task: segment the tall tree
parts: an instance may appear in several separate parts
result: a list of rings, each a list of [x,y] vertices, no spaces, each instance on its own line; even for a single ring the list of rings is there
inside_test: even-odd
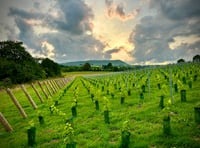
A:
[[[108,69],[112,69],[113,67],[112,63],[108,63],[107,66]]]
[[[200,62],[200,55],[195,55],[193,58],[193,62]]]
[[[24,44],[22,42],[12,41],[2,41],[4,42],[0,42],[0,81],[2,81],[5,79],[10,79],[13,84],[28,82],[32,80],[38,79],[44,77],[44,73],[41,67],[40,66],[34,59],[25,49],[22,45]]]
[[[46,72],[46,76],[49,77],[60,76],[61,74],[61,69],[59,65],[53,61],[48,58],[46,58],[42,60],[41,65],[45,71]]]
[[[84,71],[88,71],[91,70],[91,66],[90,63],[85,63],[82,67],[83,72]]]
[[[179,63],[184,63],[186,61],[184,59],[180,59],[176,62]]]

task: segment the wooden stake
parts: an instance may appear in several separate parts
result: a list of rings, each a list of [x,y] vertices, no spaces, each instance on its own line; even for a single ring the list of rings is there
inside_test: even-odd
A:
[[[48,96],[46,92],[43,88],[41,82],[38,82],[38,84],[40,87],[46,98],[47,100],[48,98]]]
[[[57,79],[53,81],[56,83],[56,84],[59,90],[60,89],[61,89]]]
[[[53,80],[50,80],[50,82],[52,85],[55,91],[56,93],[57,91],[57,89],[54,83],[53,84]]]
[[[34,109],[37,109],[37,106],[32,98],[24,86],[25,85],[21,85],[21,87],[24,93],[31,104]]]
[[[65,82],[64,79],[66,78],[63,78],[60,80],[63,87],[65,86]]]
[[[64,87],[64,85],[62,79],[62,78],[58,80],[59,83],[62,88]]]
[[[48,83],[48,84],[53,92],[54,95],[56,92],[56,91],[50,82],[51,81],[47,81]]]
[[[12,100],[13,102],[16,106],[20,112],[23,118],[27,118],[27,116],[25,112],[18,101],[13,94],[9,88],[6,89],[6,90],[8,94]]]
[[[0,111],[0,121],[4,127],[7,132],[9,132],[13,131],[12,127],[11,126],[7,120],[6,119]]]
[[[48,86],[47,82],[45,81],[44,83],[47,89],[47,90],[52,97],[52,93]]]
[[[65,85],[65,84],[63,80],[65,78],[61,78],[63,79],[60,79],[60,82],[63,88]]]
[[[54,84],[57,90],[59,90],[59,88],[56,82],[54,81],[56,80],[52,80],[52,81]]]
[[[63,86],[65,86],[67,82],[66,81],[64,77],[62,80]]]
[[[66,82],[67,84],[67,79],[65,78],[62,79],[62,80],[65,86]]]
[[[57,83],[57,84],[60,90],[61,88],[62,90],[62,85],[60,84],[60,80],[58,79],[54,81]]]
[[[36,88],[33,83],[31,85],[39,99],[40,99],[40,102],[43,103],[44,101],[40,94]]]
[[[56,79],[55,81],[59,88],[60,90],[62,88],[59,82],[59,79]]]

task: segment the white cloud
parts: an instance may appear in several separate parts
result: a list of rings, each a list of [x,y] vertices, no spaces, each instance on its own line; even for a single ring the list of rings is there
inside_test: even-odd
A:
[[[105,1],[81,0],[61,0],[57,1],[53,0],[45,1],[40,1],[14,0],[12,1],[2,0],[0,8],[0,40],[21,40],[27,47],[31,54],[42,57],[51,57],[57,62],[73,61],[77,60],[94,59],[121,59],[129,62],[146,64],[153,63],[167,63],[171,61],[175,61],[180,58],[190,59],[195,55],[200,53],[200,13],[199,0],[193,0],[193,2],[186,0],[167,1],[165,0],[144,0],[132,2],[132,0],[106,0],[107,6],[105,5]],[[106,15],[108,11],[104,10],[110,10],[110,18]]]
[[[177,48],[185,44],[193,44],[200,41],[200,36],[195,35],[191,35],[189,36],[177,36],[173,38],[173,42],[170,42],[169,45],[170,49],[174,50],[175,49],[179,49]]]
[[[41,47],[43,48],[41,48],[43,52],[44,55],[46,55],[46,57],[51,58],[53,58],[55,55],[54,51],[55,53],[55,47],[50,43],[46,41],[44,41],[41,43]]]
[[[111,56],[112,58],[110,59],[115,60],[119,60],[119,59],[129,63],[133,61],[133,59],[132,55],[125,50],[122,49],[117,52],[112,54]]]
[[[125,12],[125,8],[126,4],[124,2],[118,3],[120,4],[115,4],[113,0],[105,0],[106,7],[107,11],[106,9],[108,17],[112,18],[114,17],[119,18],[119,19],[124,21],[132,19],[135,19],[138,15],[140,11],[141,10],[137,9],[131,10],[133,11],[127,14]]]
[[[158,1],[154,0],[148,0],[151,5],[149,8],[151,10],[155,10],[156,13],[154,15],[150,14],[143,17],[130,34],[129,41],[135,43],[135,48],[132,54],[135,59],[135,63],[149,64],[150,63],[167,63],[171,61],[174,62],[180,58],[184,58],[187,60],[191,60],[193,56],[200,53],[200,48],[199,44],[200,38],[200,28],[198,24],[200,23],[200,7],[195,6],[186,0],[182,1],[183,0],[177,0],[176,6],[173,1],[168,1],[162,0]],[[187,10],[192,8],[193,5],[196,8],[193,10]],[[194,0],[195,3],[199,3],[200,1]]]

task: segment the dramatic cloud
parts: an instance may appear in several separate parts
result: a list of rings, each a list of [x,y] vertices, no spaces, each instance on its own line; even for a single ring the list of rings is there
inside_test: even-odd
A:
[[[94,16],[93,15],[92,11],[83,1],[79,0],[73,1],[75,0],[66,0],[68,1],[62,0],[58,0],[60,1],[57,1],[58,10],[57,11],[61,14],[55,17],[56,14],[46,14],[35,12],[31,12],[16,8],[11,7],[9,13],[10,16],[18,16],[24,19],[30,19],[39,20],[37,19],[44,21],[42,25],[48,25],[48,27],[59,30],[64,31],[70,32],[70,33],[79,35],[88,32],[92,32],[93,27],[92,20]],[[34,7],[36,8],[40,6],[40,4],[35,2]],[[49,9],[52,10],[53,8]]]
[[[33,6],[34,6],[35,9],[40,9],[40,3],[38,2],[34,2]]]
[[[132,58],[131,52],[127,51],[126,48],[122,47],[117,48],[111,49],[105,52],[106,57],[109,59],[116,60],[120,59],[124,61],[129,62],[133,61],[133,56]]]
[[[54,50],[55,50],[54,46],[46,41],[43,41],[41,46],[43,50],[43,55],[45,55],[45,57],[51,58],[55,56]]]
[[[54,10],[55,13],[49,14],[39,13],[35,11],[29,11],[13,7],[9,8],[9,17],[13,17],[18,31],[18,39],[23,41],[25,45],[29,50],[29,52],[37,57],[45,57],[52,58],[59,62],[79,60],[91,59],[105,59],[106,57],[110,57],[110,55],[103,52],[103,48],[105,47],[104,43],[103,43],[96,39],[92,35],[88,35],[88,32],[92,32],[92,21],[93,15],[92,11],[84,2],[79,0],[75,1],[71,0],[65,1],[60,0],[56,5],[57,6]],[[40,3],[34,3],[34,8],[40,7]],[[59,15],[56,15],[56,11],[60,13]],[[51,7],[48,9],[53,10],[53,8]]]
[[[107,13],[109,17],[116,17],[122,20],[126,20],[135,18],[139,13],[139,9],[138,9],[132,10],[134,11],[128,14],[125,14],[124,5],[123,3],[117,4],[119,5],[114,4],[113,0],[105,0],[105,2],[107,9]]]
[[[155,9],[163,13],[158,13],[153,16],[146,16],[141,19],[139,25],[138,23],[130,35],[129,40],[135,44],[135,49],[133,55],[135,58],[135,62],[140,63],[145,63],[149,61],[155,63],[159,63],[165,61],[169,61],[174,62],[180,58],[184,58],[189,61],[194,55],[199,53],[200,49],[200,46],[197,46],[197,44],[200,40],[200,29],[198,24],[197,26],[197,22],[199,23],[200,18],[200,14],[198,13],[200,9],[195,6],[191,2],[185,0],[167,1],[162,0],[160,1],[156,1],[152,0],[151,3],[155,5],[151,5],[151,9]],[[194,10],[192,10],[184,12],[184,9],[192,9],[194,6]],[[197,0],[193,2],[197,5]]]
[[[102,43],[91,36],[83,35],[85,36],[76,36],[74,37],[70,35],[59,32],[60,33],[49,34],[45,34],[44,38],[54,45],[56,52],[55,58],[58,59],[59,62],[70,61],[84,60],[93,59],[105,59],[105,55],[103,52],[104,45]]]
[[[106,55],[107,54],[111,55],[112,53],[116,53],[120,51],[119,47],[118,49],[113,49],[106,51]]]
[[[36,49],[38,49],[39,45],[39,41],[37,37],[34,34],[34,32],[31,25],[29,25],[26,21],[21,18],[17,18],[19,17],[15,18],[15,21],[17,26],[19,30],[19,36],[18,34],[19,39],[23,41],[25,45],[26,45],[31,48]]]
[[[155,0],[151,0],[151,5],[152,7],[157,6],[160,12],[161,10],[162,14],[171,19],[175,20],[190,19],[193,17],[199,17],[200,15],[200,10],[199,5],[200,7],[200,1],[198,0],[175,0],[171,1],[167,0],[158,0],[160,1]]]
[[[120,59],[132,64],[149,64],[175,62],[179,59],[192,60],[192,57],[200,53],[200,0],[143,0],[139,1],[125,0],[106,0],[102,1],[84,0],[47,0],[49,2],[37,0],[32,1],[22,0],[11,0],[13,1],[2,0],[0,8],[0,40],[19,40],[23,42],[27,50],[35,57],[47,57],[51,58],[57,62],[62,62],[93,59]]]
[[[40,13],[33,12],[35,13],[31,12],[28,12],[24,10],[16,8],[11,7],[9,11],[9,16],[13,16],[18,17],[18,16],[24,19],[37,19],[45,17],[43,16],[45,15],[43,15]]]
[[[88,31],[92,32],[92,28],[93,26],[92,24],[93,14],[92,10],[81,0],[59,0],[58,3],[59,6],[64,16],[64,18],[59,18],[59,20],[55,21],[57,28],[62,30],[71,32],[73,34],[80,34],[84,33]]]

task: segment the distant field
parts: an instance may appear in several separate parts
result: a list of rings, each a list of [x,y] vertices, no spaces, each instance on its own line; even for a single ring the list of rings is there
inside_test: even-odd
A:
[[[74,130],[74,134],[73,139],[76,143],[77,148],[116,148],[120,146],[121,140],[121,133],[124,121],[129,121],[129,125],[128,130],[131,134],[129,148],[167,148],[171,147],[182,148],[197,148],[200,144],[200,128],[199,124],[195,123],[194,112],[194,107],[200,106],[200,72],[199,65],[189,65],[166,67],[159,69],[150,69],[119,73],[110,73],[106,75],[92,75],[95,74],[105,74],[105,72],[74,72],[65,74],[66,77],[77,76],[74,80],[70,82],[62,89],[46,100],[38,85],[36,85],[45,102],[41,103],[31,88],[27,83],[26,88],[38,106],[37,110],[33,109],[20,88],[13,89],[13,92],[29,117],[23,120],[18,111],[4,90],[0,92],[0,112],[2,112],[12,126],[14,131],[10,133],[5,132],[4,128],[0,124],[0,147],[4,148],[21,147],[27,147],[27,136],[26,132],[30,122],[34,122],[36,129],[36,147],[40,148],[53,147],[66,148],[64,141],[65,124],[67,120],[71,122]],[[170,116],[171,133],[168,135],[163,134],[163,119],[166,114]],[[77,117],[72,118],[71,107],[77,100]],[[104,113],[105,109],[109,109],[110,124],[106,124],[104,120]],[[186,101],[182,103],[180,89],[186,89]],[[41,126],[38,120],[38,114],[44,117],[45,124]],[[164,109],[160,107],[160,95],[164,95]],[[51,113],[49,107],[55,104],[57,100],[59,105],[55,105],[56,109]],[[99,110],[96,110],[95,101],[99,101]],[[174,84],[178,84],[178,92],[175,91]],[[124,103],[121,103],[121,96],[125,97]],[[146,87],[144,92],[142,88],[143,84]],[[81,77],[81,75],[87,75],[87,77]],[[189,86],[190,82],[192,82],[192,87]],[[159,89],[158,84],[162,87]],[[92,94],[95,97],[92,99]],[[143,97],[140,96],[142,92]],[[171,101],[173,98],[173,105]],[[105,96],[108,100],[104,99]]]
[[[77,76],[90,75],[102,74],[106,74],[111,72],[101,72],[97,71],[99,72],[89,71],[85,71],[81,72],[67,72],[62,74],[67,77],[73,76]]]

